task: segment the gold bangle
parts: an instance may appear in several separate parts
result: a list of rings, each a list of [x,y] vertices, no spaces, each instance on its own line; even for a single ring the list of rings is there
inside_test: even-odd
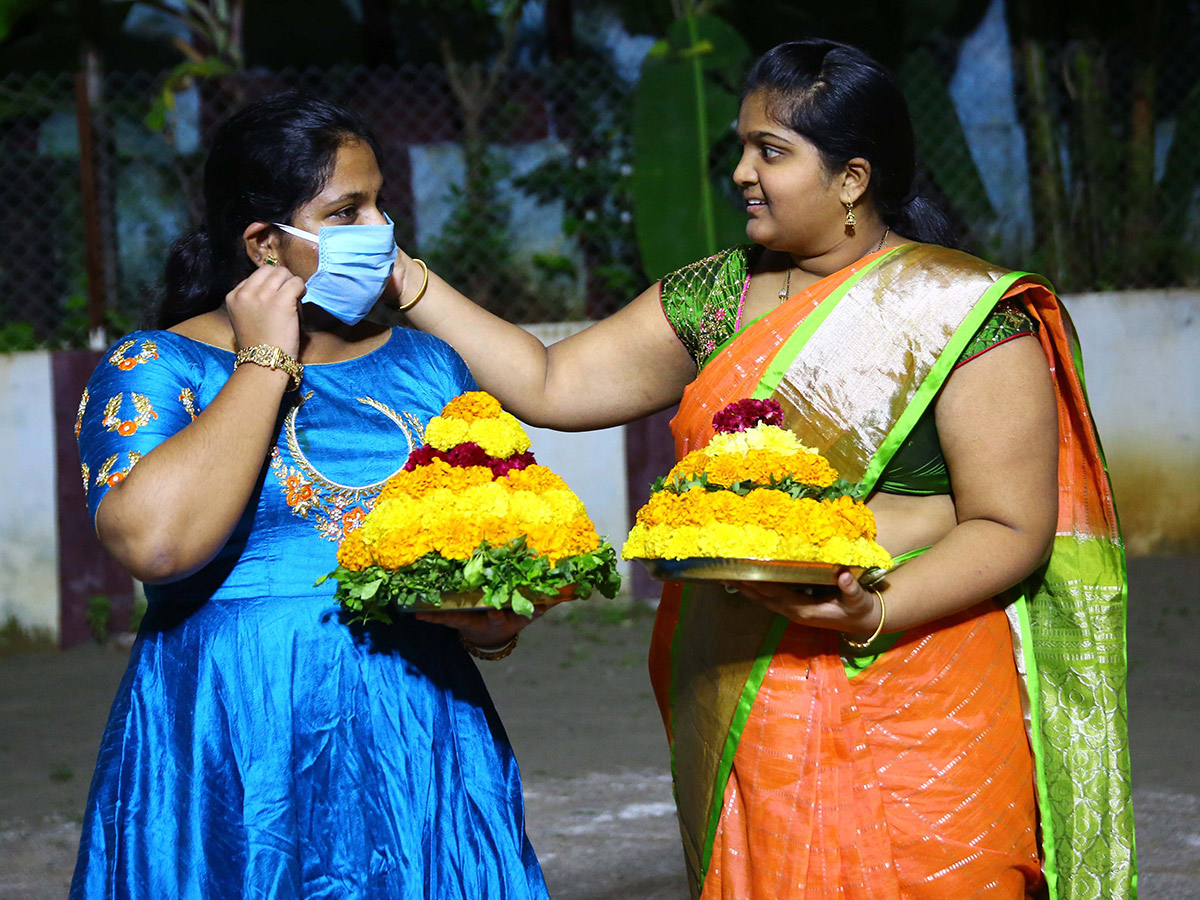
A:
[[[423,270],[423,280],[415,296],[406,304],[397,307],[397,311],[404,312],[413,307],[423,296],[427,288],[429,276],[429,271],[428,267],[424,261],[418,258],[411,258],[411,261],[421,266]]]
[[[515,634],[509,641],[497,648],[489,650],[478,646],[469,640],[460,632],[459,637],[459,643],[469,654],[478,659],[488,661],[494,661],[502,659],[511,654],[518,642],[519,632]]]
[[[249,362],[266,368],[284,371],[290,378],[289,390],[295,390],[300,387],[304,366],[280,348],[272,345],[261,344],[245,348],[239,350],[235,356],[234,371],[243,363]]]
[[[846,645],[851,648],[858,650],[868,649],[873,642],[879,637],[883,629],[886,616],[886,607],[882,595],[879,591],[873,589],[869,589],[879,600],[881,613],[879,622],[876,628],[869,638],[864,641],[856,641],[844,636],[843,638]]]

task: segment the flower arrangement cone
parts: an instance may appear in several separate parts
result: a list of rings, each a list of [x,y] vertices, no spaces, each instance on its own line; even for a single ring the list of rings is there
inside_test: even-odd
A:
[[[391,620],[394,612],[435,609],[506,608],[531,616],[535,603],[587,597],[595,590],[613,598],[620,584],[614,547],[600,539],[582,503],[557,474],[535,462],[528,436],[519,422],[486,392],[476,391],[457,396],[425,427],[425,444],[412,453],[404,467],[386,482],[361,527],[347,533],[339,547],[337,569],[328,575],[337,581],[336,596],[355,621]]]
[[[828,461],[783,427],[783,410],[776,401],[748,399],[730,404],[714,416],[715,436],[705,448],[689,453],[653,485],[650,499],[637,514],[636,522],[622,550],[623,558],[644,560],[656,577],[735,580],[742,579],[832,582],[840,565],[852,568],[856,573],[893,564],[890,555],[877,543],[874,516],[858,496],[858,486],[840,478]]]

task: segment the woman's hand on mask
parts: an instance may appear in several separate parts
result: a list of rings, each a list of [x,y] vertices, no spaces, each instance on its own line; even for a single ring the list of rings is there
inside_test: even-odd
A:
[[[263,344],[278,347],[294,358],[298,357],[300,336],[299,303],[305,292],[305,281],[282,266],[261,266],[236,286],[226,297],[226,306],[238,346],[243,348]]]

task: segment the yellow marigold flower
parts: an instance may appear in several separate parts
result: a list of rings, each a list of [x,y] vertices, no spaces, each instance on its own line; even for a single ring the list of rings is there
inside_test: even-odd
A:
[[[431,524],[427,532],[428,539],[433,548],[444,557],[448,559],[467,560],[483,540],[484,531],[480,523],[447,518],[443,518]]]
[[[420,529],[420,507],[407,498],[379,500],[372,511],[368,514],[360,528],[355,533],[360,533],[366,544],[371,547],[389,532],[413,533]]]
[[[564,525],[535,524],[529,527],[527,534],[527,545],[540,554],[548,556],[553,564],[564,558],[593,550],[600,544],[593,525],[586,516],[582,516]]]
[[[355,571],[359,571],[373,564],[374,560],[364,542],[361,527],[344,535],[337,554],[338,563],[348,569]]]
[[[398,532],[387,532],[372,548],[377,563],[387,569],[396,569],[412,563],[429,552],[433,548],[421,532],[410,534]]]
[[[463,394],[451,400],[444,408],[441,414],[442,417],[461,420],[469,423],[477,419],[497,417],[503,410],[499,401],[486,392],[480,391],[472,391]]]
[[[509,515],[513,520],[522,524],[547,524],[552,522],[552,509],[549,503],[539,495],[526,491],[513,491],[509,498]]]
[[[540,493],[555,490],[568,490],[566,483],[561,477],[545,466],[535,464],[519,470],[515,469],[511,470],[500,480],[508,483],[513,490]]]
[[[563,489],[546,491],[540,494],[541,499],[549,506],[551,520],[557,522],[568,522],[582,515],[586,515],[585,507],[581,500],[571,491]]]
[[[486,517],[495,518],[503,518],[509,515],[511,494],[503,485],[490,481],[488,483],[471,487],[459,495],[451,508],[446,511],[449,517],[482,519]]]
[[[755,427],[742,432],[716,434],[704,449],[711,455],[734,453],[744,455],[751,449],[766,450],[782,454],[815,453],[816,451],[802,444],[794,433],[786,429],[759,422]]]
[[[510,519],[489,519],[481,521],[482,533],[482,540],[486,541],[493,546],[503,546],[524,534],[523,527]]]
[[[502,412],[498,417],[476,420],[470,423],[467,437],[463,440],[469,440],[479,445],[488,455],[503,459],[528,450],[530,446],[530,439],[518,421],[510,414]]]
[[[427,443],[436,449],[445,451],[468,440],[470,423],[457,419],[438,416],[430,420],[425,429],[425,438]]]

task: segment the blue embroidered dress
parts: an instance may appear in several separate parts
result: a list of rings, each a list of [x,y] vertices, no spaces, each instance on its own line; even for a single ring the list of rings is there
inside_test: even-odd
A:
[[[545,884],[526,832],[517,763],[477,670],[450,629],[405,618],[391,628],[354,629],[341,622],[331,582],[315,589],[313,581],[334,568],[338,539],[369,510],[382,483],[422,441],[422,426],[452,397],[475,386],[463,361],[442,341],[408,329],[394,329],[384,346],[356,360],[307,367],[300,393],[287,393],[261,483],[227,544],[212,562],[189,578],[146,588],[149,605],[105,731],[87,806],[71,898],[456,898],[546,898]],[[187,425],[210,403],[233,371],[233,354],[168,332],[147,330],[122,339],[99,366],[85,390],[76,427],[90,512],[142,456]]]

